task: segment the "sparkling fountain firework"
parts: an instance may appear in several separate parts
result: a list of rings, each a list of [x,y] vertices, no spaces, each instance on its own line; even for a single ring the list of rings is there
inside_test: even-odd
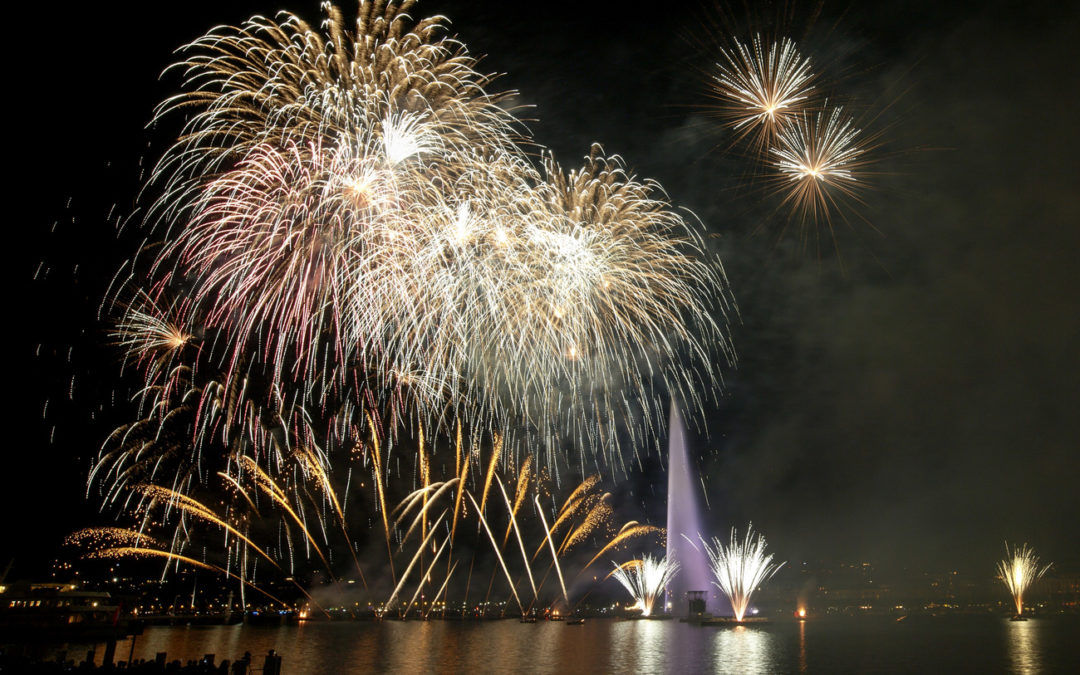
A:
[[[1013,599],[1016,610],[1015,619],[1021,619],[1023,611],[1023,596],[1027,589],[1050,569],[1052,563],[1040,568],[1038,556],[1025,544],[1011,550],[1006,542],[1006,558],[1000,561],[997,566],[998,575],[1007,587]]]
[[[663,594],[668,584],[679,570],[679,562],[666,557],[655,558],[647,555],[639,559],[616,565],[612,574],[634,598],[643,616],[647,617],[652,614],[656,600]]]
[[[749,604],[752,593],[779,570],[785,563],[772,564],[773,554],[765,555],[766,541],[761,533],[754,537],[752,526],[748,526],[745,539],[740,542],[737,537],[736,529],[732,528],[729,545],[725,546],[719,538],[713,538],[711,545],[703,540],[716,579],[715,584],[730,600],[736,621],[742,621]]]

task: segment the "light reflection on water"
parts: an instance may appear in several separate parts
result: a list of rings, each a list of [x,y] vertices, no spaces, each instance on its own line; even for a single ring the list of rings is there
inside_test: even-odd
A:
[[[1029,620],[1027,621],[1009,621],[1007,627],[1007,639],[1008,653],[1012,668],[1012,672],[1025,675],[1042,672],[1041,655],[1039,648],[1038,627],[1038,621]]]
[[[673,647],[667,625],[670,621],[641,620],[619,622],[612,626],[611,637],[611,652],[608,672],[662,672],[665,665],[671,660],[668,650]]]
[[[766,632],[757,626],[749,627],[740,625],[730,629],[718,631],[714,639],[717,672],[728,673],[767,673],[780,672],[779,664],[773,661],[775,648],[772,644],[774,637],[771,633]]]
[[[1080,634],[1079,617],[1037,618],[1027,622],[1010,622],[998,617],[955,617],[896,620],[887,617],[806,621],[783,621],[745,626],[697,626],[676,621],[626,621],[589,619],[581,627],[555,621],[524,625],[515,620],[478,622],[402,622],[318,623],[276,628],[248,626],[192,627],[149,627],[135,644],[134,657],[152,660],[157,652],[166,651],[169,659],[197,659],[212,652],[218,661],[236,659],[249,650],[260,668],[269,648],[283,655],[284,672],[293,675],[364,672],[453,673],[523,672],[552,673],[608,672],[647,673],[908,672],[1080,672],[1075,636]],[[116,657],[126,661],[131,643],[117,644]],[[70,657],[81,657],[86,651],[71,648]],[[98,662],[104,649],[98,645]]]
[[[799,630],[799,673],[808,673],[806,649],[806,623],[803,619],[798,622]]]

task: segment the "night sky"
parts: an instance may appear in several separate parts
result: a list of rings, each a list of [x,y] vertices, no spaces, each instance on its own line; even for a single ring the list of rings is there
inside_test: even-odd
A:
[[[672,3],[639,13],[615,3],[422,2],[414,14],[444,13],[486,71],[503,72],[502,87],[519,91],[534,138],[570,167],[596,142],[622,157],[639,177],[659,180],[674,203],[697,213],[725,267],[741,313],[731,332],[739,358],[718,405],[710,405],[692,443],[709,490],[709,519],[718,534],[752,519],[780,559],[873,560],[879,564],[990,573],[1005,544],[1027,542],[1063,573],[1080,571],[1080,265],[1080,82],[1075,65],[1080,8],[1071,3],[939,2],[805,3],[789,8]],[[15,248],[6,266],[15,306],[9,316],[10,401],[0,515],[0,569],[14,556],[19,574],[36,577],[67,532],[97,522],[96,505],[83,499],[86,472],[106,433],[127,414],[108,407],[118,360],[95,317],[112,273],[138,242],[136,230],[117,241],[115,219],[133,213],[142,169],[153,163],[166,141],[144,127],[156,102],[176,90],[177,78],[157,79],[175,48],[215,26],[286,8],[318,21],[317,2],[221,3],[198,0],[131,13],[107,3],[18,16],[9,102],[9,240]],[[864,203],[826,227],[801,229],[753,176],[754,162],[738,150],[712,113],[707,83],[716,48],[732,29],[743,39],[755,28],[796,38],[834,101],[844,101],[876,144]],[[630,482],[649,499],[648,476]]]

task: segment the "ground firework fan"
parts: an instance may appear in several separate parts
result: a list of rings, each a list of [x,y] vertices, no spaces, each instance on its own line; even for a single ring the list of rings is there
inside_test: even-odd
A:
[[[711,544],[703,541],[709,558],[717,587],[726,595],[731,603],[736,620],[741,621],[748,607],[752,593],[762,584],[774,575],[785,563],[772,564],[773,554],[765,554],[766,543],[764,537],[759,534],[755,537],[750,525],[744,540],[739,542],[736,531],[733,527],[729,543],[726,547],[719,538],[714,538]]]
[[[1000,577],[1007,586],[1015,604],[1017,618],[1023,614],[1023,596],[1027,589],[1050,569],[1052,563],[1040,568],[1038,556],[1026,544],[1011,550],[1006,542],[1006,558],[998,563],[997,570]]]
[[[653,612],[655,601],[664,591],[679,569],[679,562],[665,558],[655,558],[647,555],[638,560],[633,560],[617,566],[612,574],[637,602],[637,607],[641,609],[643,616],[650,616]]]

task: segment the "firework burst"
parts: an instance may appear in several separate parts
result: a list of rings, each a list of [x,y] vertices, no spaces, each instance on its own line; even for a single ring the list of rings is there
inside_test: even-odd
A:
[[[1021,617],[1023,610],[1023,596],[1027,589],[1050,569],[1052,563],[1040,568],[1038,556],[1026,544],[1011,550],[1006,542],[1006,558],[1000,561],[997,566],[998,575],[1007,587],[1013,599],[1016,610],[1016,616]]]
[[[744,540],[738,541],[736,529],[732,528],[729,545],[725,546],[719,538],[713,538],[711,545],[703,540],[716,581],[714,583],[728,597],[737,621],[742,621],[749,604],[752,593],[779,570],[785,563],[772,564],[773,554],[765,554],[766,543],[763,535],[759,534],[755,537],[750,525]]]
[[[396,375],[413,373],[431,360],[427,354],[391,352],[398,334],[412,335],[401,315],[416,306],[412,293],[425,278],[421,250],[441,214],[455,211],[448,203],[471,168],[462,158],[517,155],[515,120],[499,103],[502,97],[484,92],[491,78],[480,74],[462,44],[441,35],[444,21],[437,16],[414,23],[406,13],[413,3],[363,1],[352,29],[335,6],[323,5],[327,17],[320,30],[287,13],[272,21],[257,16],[240,28],[221,27],[187,46],[181,63],[187,91],[162,103],[155,121],[193,110],[181,136],[156,167],[150,183],[159,195],[149,214],[152,226],[165,228],[166,241],[152,267],[151,282],[155,294],[172,285],[190,289],[190,313],[207,329],[221,333],[214,349],[235,368],[251,352],[271,368],[273,377],[310,388],[320,403],[357,368],[380,375],[375,391],[391,388]]]
[[[806,110],[813,90],[809,59],[801,56],[792,40],[785,38],[779,42],[766,45],[759,34],[747,45],[736,41],[733,48],[720,50],[722,59],[717,65],[718,72],[713,77],[713,94],[724,103],[719,112],[737,133],[739,138],[753,136],[752,145],[758,150],[771,144],[783,128],[785,123]]]
[[[783,195],[783,204],[788,205],[805,219],[816,221],[823,219],[827,220],[843,199],[858,200],[860,187],[859,172],[865,165],[865,149],[860,142],[860,130],[854,127],[851,118],[844,115],[841,107],[813,114],[805,113],[796,117],[781,128],[777,145],[770,150],[773,161],[773,167],[778,174],[778,189]]]
[[[736,311],[721,266],[709,257],[693,223],[673,208],[657,184],[628,174],[621,159],[593,147],[582,169],[566,172],[548,155],[539,171],[527,160],[520,126],[462,44],[442,35],[444,21],[437,17],[414,22],[405,13],[413,4],[365,0],[352,28],[330,4],[318,30],[290,14],[216,29],[183,49],[184,92],[160,105],[155,122],[190,113],[182,134],[155,168],[147,190],[156,195],[147,223],[164,238],[152,243],[148,274],[132,274],[121,287],[135,298],[121,318],[118,340],[147,375],[143,403],[176,398],[198,413],[194,443],[207,425],[205,388],[194,385],[198,372],[241,386],[259,411],[343,419],[336,429],[351,429],[373,409],[388,413],[391,442],[400,426],[448,434],[459,421],[476,434],[500,434],[514,458],[525,449],[546,451],[549,466],[567,444],[614,455],[626,438],[637,446],[664,425],[655,391],[665,391],[692,409],[719,383],[718,360],[734,361],[726,333],[727,313]],[[181,362],[191,383],[185,393],[168,371]]]

